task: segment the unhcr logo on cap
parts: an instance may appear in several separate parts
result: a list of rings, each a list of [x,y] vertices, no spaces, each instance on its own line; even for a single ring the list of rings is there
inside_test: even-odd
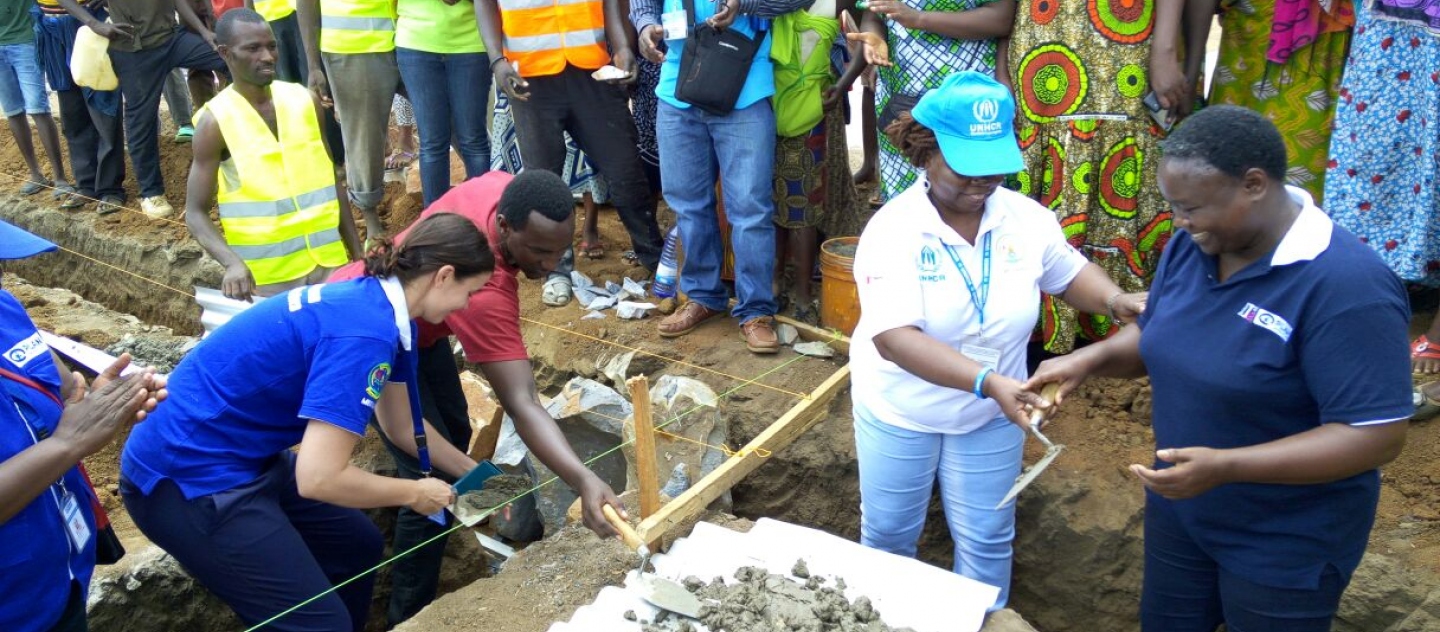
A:
[[[1000,105],[996,99],[982,99],[975,102],[971,109],[976,122],[969,124],[969,132],[971,136],[980,137],[993,137],[1004,133],[1003,125],[998,121]]]

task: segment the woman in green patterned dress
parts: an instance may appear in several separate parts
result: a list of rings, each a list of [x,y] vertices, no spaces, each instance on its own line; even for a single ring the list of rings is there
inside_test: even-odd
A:
[[[1352,0],[1188,0],[1203,3],[1207,14],[1214,14],[1218,5],[1222,30],[1219,59],[1213,76],[1209,102],[1238,105],[1260,112],[1280,130],[1290,160],[1287,183],[1306,189],[1321,208],[1335,105],[1355,19]]]
[[[1018,189],[1055,211],[1071,244],[1104,269],[1126,292],[1146,289],[1171,231],[1171,215],[1156,186],[1157,142],[1165,133],[1143,103],[1153,91],[1167,125],[1190,111],[1194,98],[1192,90],[1201,72],[1204,38],[1184,38],[1198,45],[1188,48],[1183,69],[1178,56],[1184,0],[1029,0],[1021,5],[1002,68],[1017,93],[1017,127],[1027,169],[1017,175]],[[1046,350],[1056,353],[1069,352],[1077,334],[1096,340],[1109,334],[1112,323],[1108,314],[1082,315],[1048,295],[1042,305],[1041,329]]]
[[[849,35],[851,41],[861,41],[865,44],[864,61],[878,67],[876,91],[881,175],[880,202],[887,201],[918,181],[916,171],[886,136],[884,127],[901,113],[910,109],[924,93],[940,85],[949,74],[964,70],[992,73],[996,67],[996,39],[1008,36],[1013,24],[1016,0],[872,0],[862,20],[860,33]]]

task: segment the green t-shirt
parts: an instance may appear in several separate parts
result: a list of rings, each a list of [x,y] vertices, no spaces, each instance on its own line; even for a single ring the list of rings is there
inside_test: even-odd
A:
[[[30,3],[19,0],[4,0],[0,5],[0,45],[7,45],[28,44],[34,42],[34,24],[33,19],[29,11]]]
[[[482,53],[486,50],[479,34],[472,0],[460,0],[452,5],[440,0],[398,0],[395,46],[424,52],[444,54]]]

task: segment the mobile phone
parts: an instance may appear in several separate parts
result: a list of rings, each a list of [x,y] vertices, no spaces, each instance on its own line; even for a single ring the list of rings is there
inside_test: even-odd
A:
[[[1154,122],[1163,130],[1167,132],[1171,130],[1170,114],[1168,110],[1161,108],[1158,98],[1155,92],[1151,91],[1143,97],[1142,102]]]

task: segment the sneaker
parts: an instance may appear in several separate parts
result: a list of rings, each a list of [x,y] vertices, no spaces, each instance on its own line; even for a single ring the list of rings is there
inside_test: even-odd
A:
[[[163,219],[171,217],[174,213],[174,209],[163,195],[144,198],[141,201],[141,210],[148,216],[155,219]]]
[[[182,144],[191,143],[195,133],[193,126],[183,126],[178,128],[174,141],[174,142]]]
[[[773,354],[778,352],[780,345],[778,337],[774,327],[774,318],[767,316],[761,316],[749,320],[741,324],[741,333],[746,342],[748,350],[757,354]]]
[[[106,195],[101,198],[97,206],[97,213],[100,215],[106,215],[120,211],[123,207],[125,202],[124,198],[114,195]]]

